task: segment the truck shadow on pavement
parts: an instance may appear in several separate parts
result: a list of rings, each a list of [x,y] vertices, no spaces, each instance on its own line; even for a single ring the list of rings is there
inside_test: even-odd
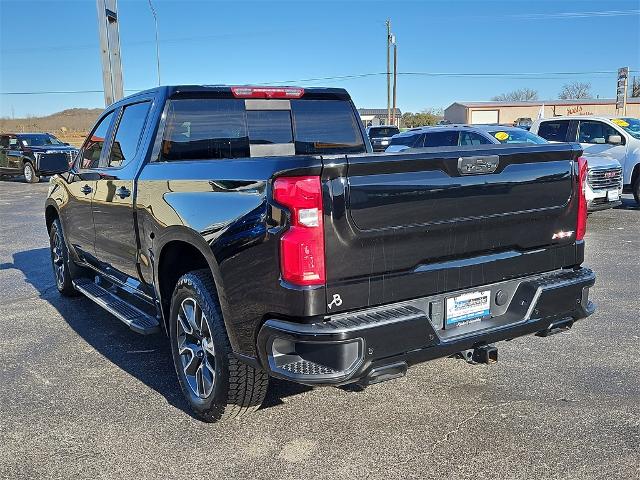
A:
[[[614,208],[616,209],[629,210],[640,210],[640,206],[636,203],[633,197],[631,198],[622,198],[622,204],[616,207]]]
[[[120,368],[160,394],[173,406],[192,416],[191,410],[183,397],[175,372],[171,356],[169,341],[163,333],[147,336],[139,335],[132,331],[124,324],[88,299],[81,296],[74,298],[63,297],[58,293],[50,266],[50,253],[48,247],[13,253],[13,263],[0,263],[0,271],[4,270],[17,269],[23,273],[26,282],[34,287],[41,298],[55,308],[65,322],[89,345],[104,357]],[[283,404],[283,398],[299,394],[312,389],[309,387],[275,379],[270,379],[270,387],[262,408],[269,408]]]

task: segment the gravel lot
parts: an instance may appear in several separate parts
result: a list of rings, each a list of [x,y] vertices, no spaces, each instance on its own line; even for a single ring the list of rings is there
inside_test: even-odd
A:
[[[586,263],[599,275],[591,297],[598,303],[598,312],[568,333],[545,338],[527,337],[500,344],[500,363],[492,366],[470,366],[459,360],[444,359],[413,367],[405,378],[380,384],[359,393],[336,388],[309,388],[273,380],[265,407],[253,416],[227,424],[206,425],[191,417],[181,396],[164,336],[141,337],[85,298],[63,299],[57,294],[51,269],[43,213],[47,184],[32,185],[0,179],[0,449],[0,478],[270,478],[316,478],[631,479],[640,477],[640,211],[627,195],[623,207],[590,215]]]

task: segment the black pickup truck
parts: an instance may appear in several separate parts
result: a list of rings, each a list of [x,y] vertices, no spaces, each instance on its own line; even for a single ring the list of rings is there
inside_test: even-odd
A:
[[[61,165],[67,168],[79,150],[61,141],[51,134],[47,133],[1,133],[0,138],[0,175],[14,176],[23,174],[26,183],[37,183],[41,177],[58,171]]]
[[[544,336],[566,330],[595,310],[587,295],[596,278],[583,264],[586,205],[583,188],[587,165],[577,144],[512,145],[430,148],[407,154],[374,155],[353,103],[344,89],[278,87],[172,86],[142,92],[108,107],[85,142],[71,169],[52,177],[46,202],[46,223],[51,243],[51,257],[58,289],[64,295],[83,294],[144,335],[161,330],[170,336],[173,359],[182,390],[199,419],[213,421],[259,408],[271,376],[311,385],[372,384],[404,375],[409,365],[440,357],[459,356],[472,363],[497,361],[495,342],[530,334]]]

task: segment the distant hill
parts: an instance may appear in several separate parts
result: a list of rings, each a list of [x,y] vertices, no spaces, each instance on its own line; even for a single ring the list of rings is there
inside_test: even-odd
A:
[[[63,140],[76,145],[82,142],[100,114],[104,110],[100,109],[72,108],[49,115],[40,117],[32,116],[24,118],[0,118],[0,132],[48,132],[53,134]]]
[[[102,111],[102,109],[72,108],[46,116],[39,117],[31,116],[24,118],[0,118],[0,131],[47,131],[53,133],[64,130],[71,131],[88,131]]]

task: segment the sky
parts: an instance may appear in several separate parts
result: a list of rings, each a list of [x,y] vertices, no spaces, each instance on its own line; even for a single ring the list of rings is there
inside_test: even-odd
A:
[[[312,0],[247,2],[242,0],[177,1],[152,0],[158,16],[162,84],[282,84],[345,87],[360,108],[386,108],[386,18],[390,18],[398,46],[398,106],[403,112],[445,107],[455,101],[481,101],[524,86],[538,91],[540,99],[556,99],[563,84],[576,80],[590,82],[593,94],[605,99],[615,96],[617,68],[627,66],[640,78],[640,0],[593,1],[527,0],[493,1]],[[50,114],[71,107],[104,107],[95,0],[58,1],[0,0],[0,117]],[[118,9],[125,90],[127,94],[157,85],[154,23],[147,0],[118,0]],[[37,93],[73,91],[86,93]]]

